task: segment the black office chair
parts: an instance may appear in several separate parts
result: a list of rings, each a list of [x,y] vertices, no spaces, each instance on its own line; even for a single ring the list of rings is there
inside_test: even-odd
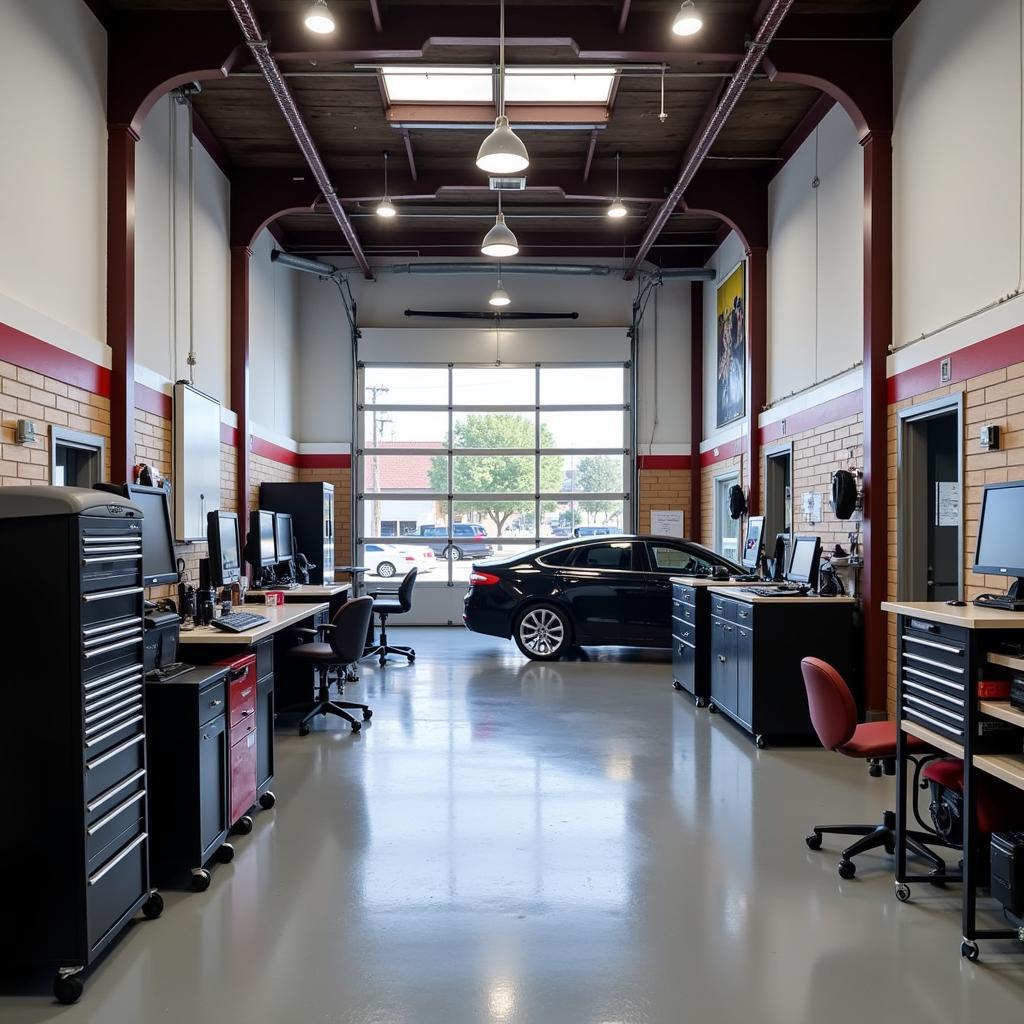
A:
[[[396,654],[405,656],[411,664],[415,659],[415,651],[411,647],[398,645],[389,645],[386,630],[388,616],[392,614],[403,614],[411,610],[413,602],[413,591],[418,573],[418,569],[414,568],[408,572],[396,593],[372,593],[373,610],[380,618],[380,632],[379,643],[375,646],[368,646],[363,653],[364,657],[377,656],[381,667],[386,666],[388,654]]]
[[[361,658],[374,606],[373,598],[367,597],[351,599],[341,606],[331,623],[325,623],[316,628],[295,629],[296,633],[311,637],[313,641],[300,644],[288,651],[288,656],[311,663],[319,676],[318,700],[300,722],[299,735],[306,735],[310,732],[309,723],[319,715],[333,714],[350,721],[353,733],[361,730],[361,723],[344,709],[361,709],[363,720],[370,720],[373,711],[365,704],[330,700],[330,669],[337,668],[339,693],[343,694],[347,668]],[[325,634],[328,642],[315,639]]]

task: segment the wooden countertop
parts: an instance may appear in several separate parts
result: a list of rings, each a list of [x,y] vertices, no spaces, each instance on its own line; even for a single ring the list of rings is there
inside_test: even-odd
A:
[[[905,719],[900,722],[901,730],[950,755],[962,759],[964,755],[964,747],[955,741],[923,726],[912,720]]]
[[[266,624],[256,626],[249,632],[235,633],[219,630],[211,626],[197,626],[193,630],[180,632],[179,647],[201,645],[250,646],[286,628],[296,625],[321,611],[327,611],[330,605],[323,603],[288,604],[271,607],[252,605],[232,609],[232,611],[260,615],[269,620]]]
[[[886,601],[881,604],[881,609],[890,613],[916,617],[925,620],[970,629],[1024,629],[1024,612],[1014,612],[1000,609],[979,607],[969,603],[962,607],[949,606],[944,602],[906,602]]]
[[[304,585],[281,591],[284,595],[285,601],[315,598],[328,598],[349,592],[352,588],[351,584],[319,585]],[[250,588],[247,592],[247,601],[250,596],[256,597],[266,593],[268,589],[273,592],[276,588]]]
[[[751,582],[745,582],[734,580],[716,580],[709,577],[699,577],[675,576],[670,578],[670,582],[688,586],[699,587],[720,587],[751,586],[759,584]]]
[[[854,598],[849,596],[823,597],[815,595],[774,597],[756,595],[734,587],[725,587],[719,586],[711,588],[710,593],[751,604],[784,605],[796,604],[803,605],[821,604],[836,605],[846,604],[851,605],[856,603]],[[751,587],[763,585],[748,583],[740,586]]]

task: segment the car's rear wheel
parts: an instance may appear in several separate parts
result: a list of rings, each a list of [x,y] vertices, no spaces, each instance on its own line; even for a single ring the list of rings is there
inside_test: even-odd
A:
[[[391,562],[382,562],[378,565],[377,574],[382,578],[390,578],[394,576],[396,572],[396,568]]]
[[[451,557],[453,561],[460,561],[463,557],[463,553],[459,547],[453,545],[450,549]]]
[[[534,605],[523,612],[517,619],[514,632],[514,639],[521,652],[531,660],[548,661],[558,659],[570,649],[572,641],[570,621],[563,611],[552,605]]]

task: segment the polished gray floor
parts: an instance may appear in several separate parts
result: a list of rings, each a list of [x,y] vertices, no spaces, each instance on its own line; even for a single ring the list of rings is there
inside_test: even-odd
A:
[[[672,691],[665,662],[622,652],[553,665],[527,664],[510,644],[451,630],[405,629],[420,653],[415,665],[365,669],[351,696],[367,693],[376,711],[372,724],[358,738],[332,725],[305,738],[279,731],[278,808],[259,814],[253,835],[238,839],[235,863],[217,868],[207,894],[170,893],[162,920],[136,924],[90,977],[79,1005],[62,1009],[47,997],[49,975],[0,991],[0,1022],[133,1022],[335,1022],[345,1024],[671,1024],[682,1022],[797,1024],[900,1020],[902,1024],[1017,1019],[1024,1004],[1024,948],[988,942],[978,966],[959,958],[958,894],[916,886],[911,906],[896,902],[885,856],[862,858],[856,881],[837,879],[834,848],[811,854],[802,841],[808,825],[842,820],[873,821],[891,801],[891,780],[871,780],[861,765],[821,751],[757,750],[746,736]]]

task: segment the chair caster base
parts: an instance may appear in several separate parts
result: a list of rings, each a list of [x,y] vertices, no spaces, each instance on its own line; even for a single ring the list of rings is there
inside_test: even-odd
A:
[[[805,841],[808,848],[816,851],[821,849],[823,840],[821,834],[817,833],[812,833],[805,837]]]
[[[53,993],[57,1001],[64,1005],[71,1005],[77,1002],[84,991],[84,981],[80,975],[83,968],[74,968],[72,969],[61,969],[57,974],[53,983]]]
[[[150,893],[149,897],[142,906],[142,912],[146,919],[151,920],[159,919],[164,909],[164,901],[162,895],[155,890]]]
[[[971,962],[978,962],[980,955],[980,950],[978,944],[973,941],[964,939],[961,944],[960,949],[961,956]]]
[[[839,862],[837,867],[838,875],[845,880],[849,880],[855,878],[856,866],[852,860],[844,859]]]
[[[268,790],[259,796],[259,804],[264,810],[268,810],[274,807],[276,803],[276,797],[274,793]]]
[[[206,868],[199,868],[192,871],[191,886],[194,892],[205,892],[210,886],[212,878],[211,873]]]

